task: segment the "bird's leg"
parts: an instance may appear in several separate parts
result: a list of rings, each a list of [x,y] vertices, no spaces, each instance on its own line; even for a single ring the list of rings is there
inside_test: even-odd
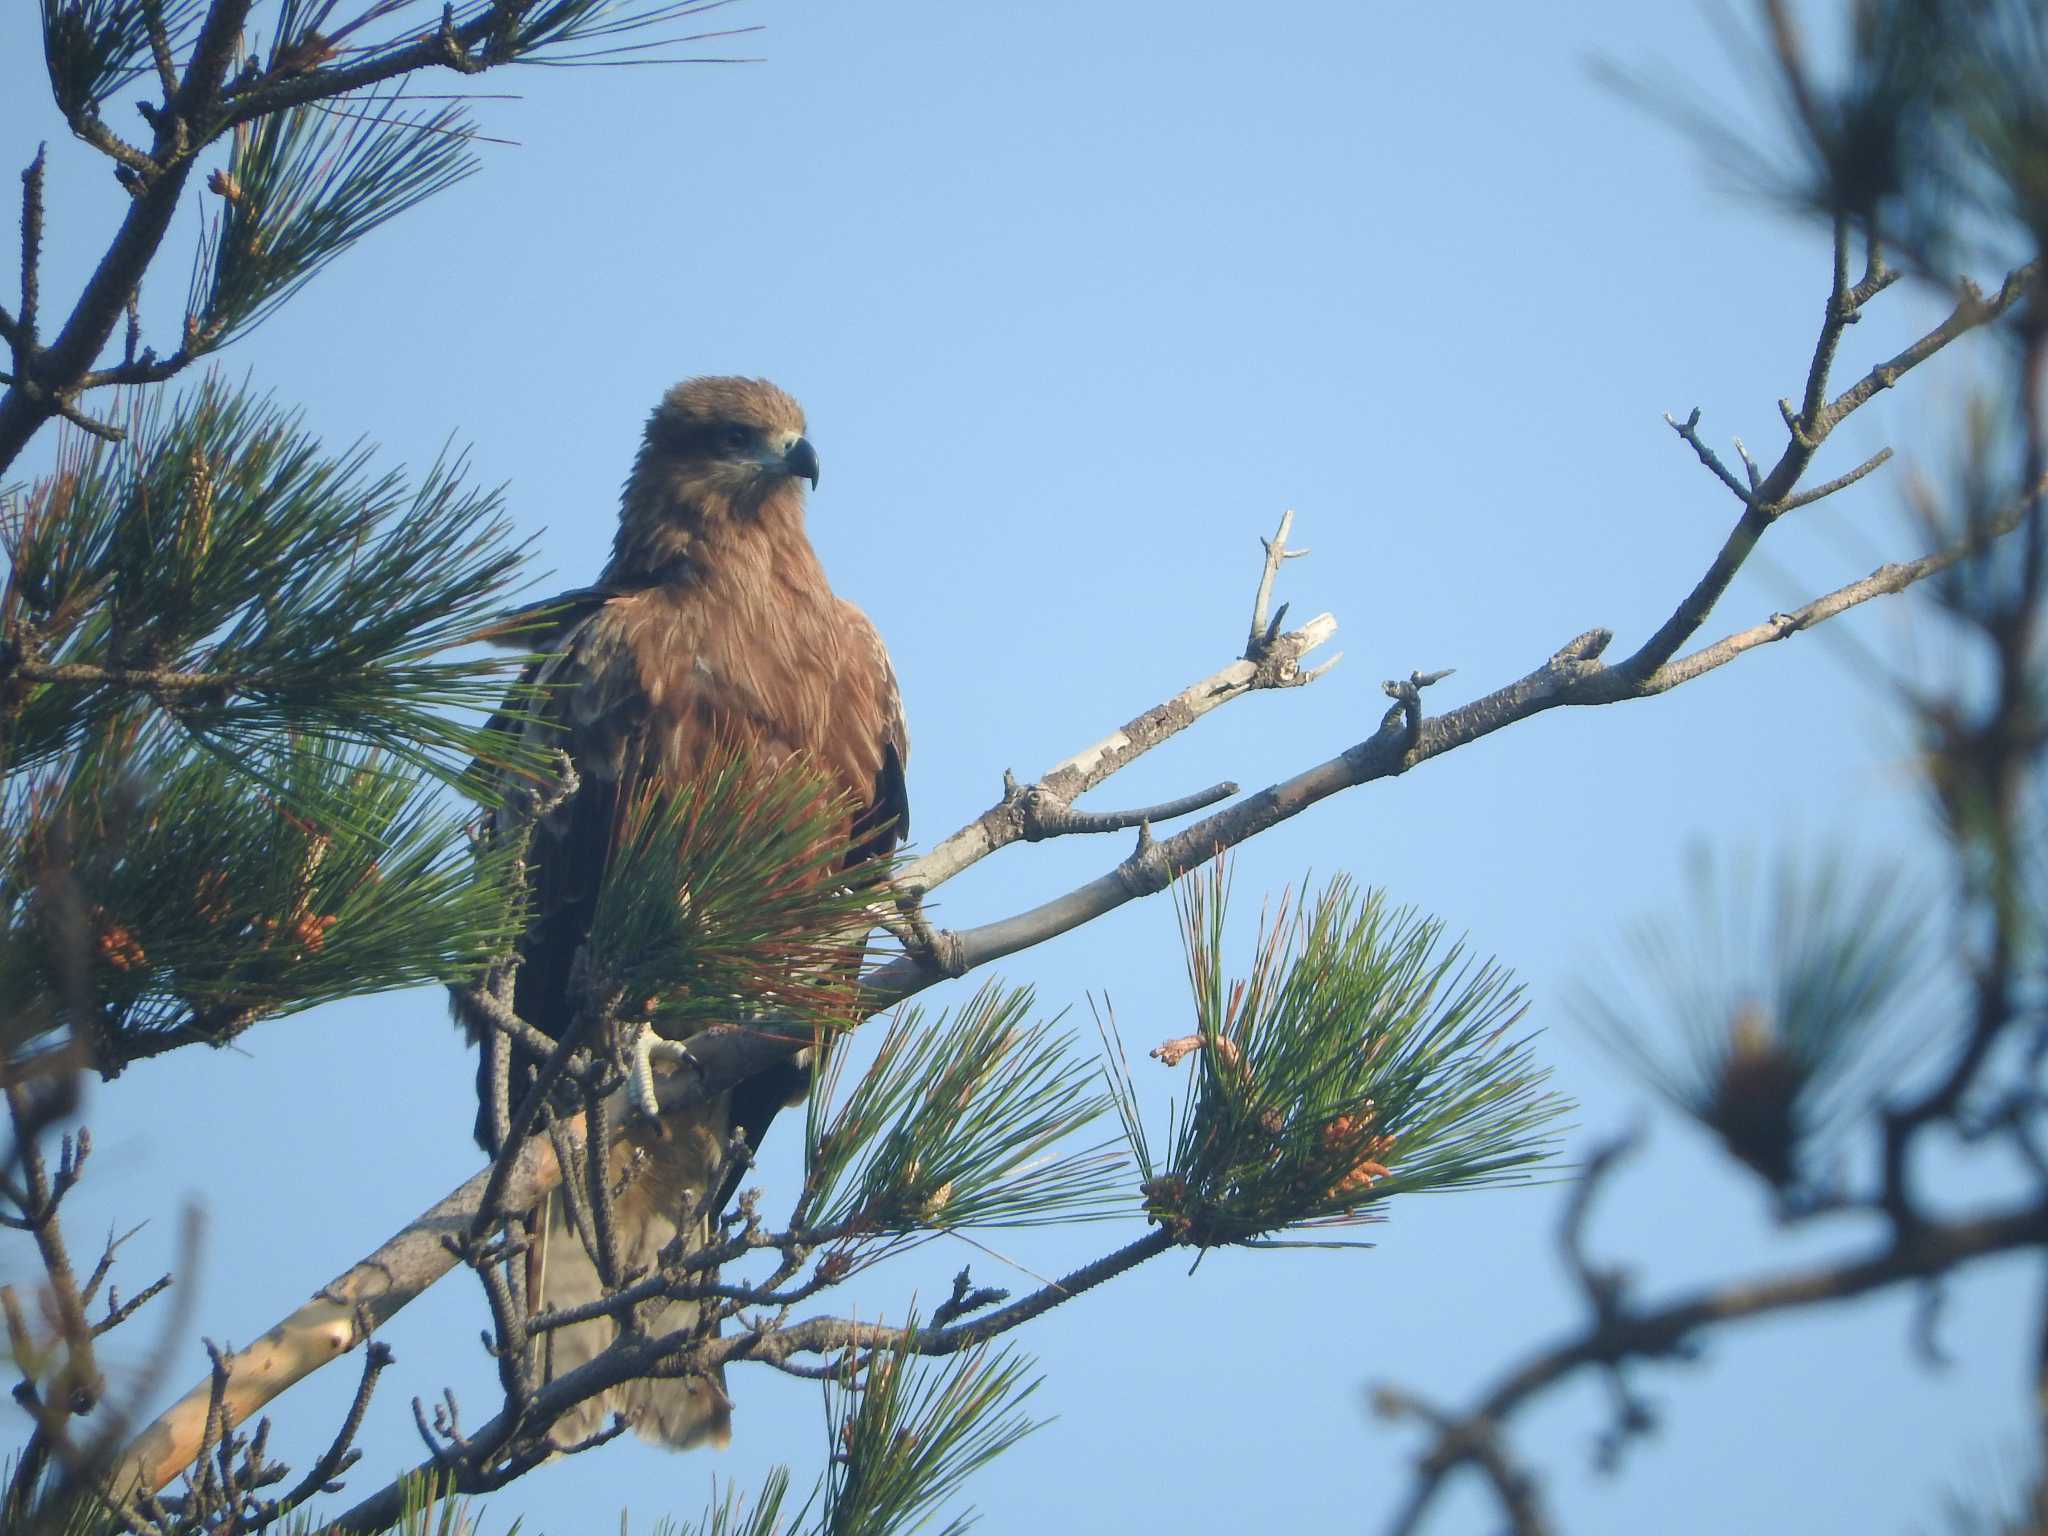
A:
[[[654,1084],[654,1066],[657,1061],[678,1066],[691,1060],[685,1042],[666,1039],[658,1034],[651,1023],[642,1020],[634,1029],[627,1051],[628,1097],[635,1109],[648,1120],[658,1120],[660,1112]]]

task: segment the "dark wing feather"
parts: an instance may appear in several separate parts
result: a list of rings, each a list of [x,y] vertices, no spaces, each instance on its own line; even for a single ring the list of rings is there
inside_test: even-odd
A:
[[[850,856],[853,863],[886,855],[909,838],[910,814],[906,775],[910,744],[907,720],[896,672],[878,630],[857,606],[842,601],[841,607],[849,632],[848,657],[867,675],[849,680],[846,691],[855,697],[875,699],[873,727],[880,735],[880,768],[874,779],[870,801],[855,820]]]
[[[549,752],[566,752],[578,777],[578,791],[534,828],[527,863],[529,921],[515,983],[514,1008],[521,1019],[557,1040],[571,1023],[570,970],[594,920],[598,893],[614,843],[620,805],[639,762],[648,708],[630,652],[601,602],[591,607],[559,640],[559,648],[529,669],[530,698],[515,722],[527,743]],[[479,1061],[478,1142],[490,1151],[488,1057]],[[511,1060],[514,1104],[542,1063],[516,1046]]]

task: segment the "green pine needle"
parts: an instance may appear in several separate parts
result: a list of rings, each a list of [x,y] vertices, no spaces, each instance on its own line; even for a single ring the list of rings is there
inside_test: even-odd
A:
[[[1926,1034],[1907,1030],[1905,1016],[1928,972],[1919,910],[1893,876],[1855,877],[1835,858],[1808,869],[1786,859],[1763,890],[1747,860],[1725,875],[1704,849],[1695,856],[1689,911],[1637,929],[1630,947],[1641,985],[1610,984],[1583,992],[1578,1009],[1601,1042],[1670,1102],[1714,1131],[1732,1154],[1780,1188],[1798,1183],[1815,1156],[1825,1157],[1897,1079]]]
[[[188,301],[187,352],[209,351],[260,323],[339,254],[378,226],[475,172],[478,163],[467,147],[475,132],[466,113],[456,105],[419,113],[402,110],[401,91],[339,98],[267,115],[234,129],[227,166],[209,182],[223,206],[204,232]]]
[[[1471,961],[1460,944],[1444,945],[1442,923],[1390,906],[1377,890],[1360,895],[1344,877],[1262,924],[1250,973],[1227,980],[1224,967],[1227,878],[1220,862],[1183,882],[1177,897],[1195,1006],[1195,1032],[1154,1052],[1169,1061],[1191,1056],[1189,1097],[1172,1115],[1165,1164],[1154,1167],[1141,1131],[1129,1132],[1153,1218],[1198,1247],[1250,1241],[1281,1230],[1374,1220],[1393,1194],[1524,1182],[1549,1154],[1567,1101],[1542,1089],[1549,1073],[1533,1064],[1528,1037],[1509,1034],[1526,1011],[1521,991],[1496,963]],[[1129,1130],[1138,1115],[1125,1073],[1118,1095]]]
[[[544,0],[518,16],[507,49],[526,63],[559,64],[611,59],[617,62],[635,62],[632,57],[697,41],[757,30],[753,27],[726,28],[704,33],[667,33],[635,43],[563,52],[567,45],[592,43],[660,28],[725,6],[731,0],[653,0],[652,4],[622,5],[616,0]]]
[[[684,789],[673,794],[642,793],[629,805],[600,894],[588,944],[592,975],[677,1039],[706,1024],[766,1013],[792,1015],[821,1029],[844,1027],[866,932],[864,886],[882,871],[844,869],[853,808],[844,797],[831,794],[805,758],[793,757],[762,773],[734,753],[714,760]]]
[[[815,1229],[848,1226],[885,1237],[955,1227],[1036,1225],[1119,1214],[1117,1188],[1124,1161],[1111,1144],[1098,1143],[1059,1154],[1055,1149],[1094,1125],[1109,1107],[1108,1095],[1090,1089],[1091,1073],[1074,1060],[1072,1036],[1053,1033],[1053,1022],[1027,1022],[1034,996],[1029,988],[1004,989],[991,980],[950,1022],[943,1013],[927,1027],[917,1009],[903,1009],[890,1021],[872,1065],[833,1113],[839,1062],[816,1078],[810,1103],[806,1183],[795,1222]]]
[[[474,1500],[454,1493],[454,1475],[407,1473],[401,1488],[401,1516],[393,1529],[395,1536],[479,1536],[481,1528],[474,1511]],[[517,1536],[524,1521],[516,1520],[504,1531],[502,1536]],[[315,1522],[306,1518],[303,1529],[309,1532]],[[301,1536],[296,1528],[286,1536]]]
[[[416,779],[374,754],[310,738],[236,775],[177,737],[133,728],[82,754],[69,775],[48,775],[9,798],[0,836],[0,1006],[93,1041],[102,1070],[188,1040],[220,1044],[259,1019],[302,1010],[335,999],[462,977],[508,946],[518,933],[502,853],[474,853],[461,820]]]
[[[992,1352],[984,1346],[941,1361],[924,1361],[905,1352],[877,1351],[862,1359],[859,1385],[827,1384],[826,1415],[831,1448],[818,1536],[882,1536],[924,1528],[967,1477],[1039,1426],[1017,1410],[1039,1382],[1026,1379],[1032,1361],[1008,1349]],[[974,1519],[970,1512],[953,1517],[942,1529],[945,1536],[965,1531]]]
[[[292,416],[262,398],[210,381],[178,402],[137,411],[130,444],[71,443],[57,472],[15,503],[0,528],[9,563],[4,612],[38,631],[49,664],[219,679],[218,687],[52,682],[30,690],[14,727],[12,769],[33,768],[74,749],[146,695],[231,764],[270,752],[291,732],[364,744],[449,778],[483,748],[504,749],[483,726],[518,661],[495,656],[448,657],[494,625],[523,562],[497,494],[464,486],[460,461],[437,463],[412,490],[395,473],[371,474],[367,447],[327,456]]]
[[[716,1475],[713,1479],[712,1503],[702,1518],[685,1526],[665,1517],[654,1527],[653,1536],[779,1536],[783,1529],[782,1508],[788,1494],[789,1474],[787,1467],[777,1466],[769,1472],[758,1495],[749,1502],[735,1483],[728,1482],[722,1500],[718,1496]],[[805,1511],[799,1510],[795,1519],[800,1521]]]
[[[92,109],[130,82],[153,69],[145,7],[134,0],[41,0],[44,54],[54,101],[67,117]],[[163,0],[160,16],[174,50],[184,42],[187,31],[205,9],[203,0]]]

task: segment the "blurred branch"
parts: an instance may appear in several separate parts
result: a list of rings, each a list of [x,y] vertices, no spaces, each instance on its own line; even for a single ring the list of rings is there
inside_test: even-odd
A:
[[[1396,1536],[1416,1531],[1450,1471],[1476,1460],[1502,1424],[1531,1401],[1589,1367],[1611,1368],[1627,1360],[1668,1358],[1681,1353],[1695,1334],[1706,1328],[1834,1302],[1944,1274],[1987,1256],[2039,1246],[2048,1241],[2048,1202],[1953,1222],[1930,1222],[1894,1235],[1881,1249],[1862,1257],[1696,1292],[1650,1310],[1622,1308],[1533,1356],[1502,1378],[1467,1414],[1442,1418],[1437,1443],[1421,1463],[1410,1498],[1388,1528]]]
[[[1425,1472],[1446,1470],[1461,1462],[1469,1462],[1484,1474],[1514,1536],[1548,1536],[1555,1529],[1542,1510],[1537,1477],[1512,1459],[1497,1424],[1476,1417],[1458,1419],[1403,1388],[1382,1385],[1372,1392],[1372,1409],[1387,1420],[1418,1419],[1433,1431],[1437,1440],[1423,1463]]]

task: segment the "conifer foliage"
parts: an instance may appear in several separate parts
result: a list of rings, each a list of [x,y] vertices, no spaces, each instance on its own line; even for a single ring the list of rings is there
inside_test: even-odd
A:
[[[624,801],[558,1039],[515,1013],[531,833],[578,792],[575,768],[533,725],[545,608],[511,606],[525,578],[510,519],[458,455],[405,472],[362,443],[336,452],[275,398],[194,366],[249,333],[362,240],[479,169],[468,111],[408,94],[422,73],[672,59],[719,0],[361,0],[41,0],[44,63],[56,118],[107,160],[129,199],[121,226],[63,317],[43,313],[43,155],[23,173],[21,283],[0,316],[0,1076],[14,1135],[0,1172],[0,1217],[43,1278],[0,1288],[27,1438],[0,1493],[0,1536],[470,1530],[469,1500],[621,1434],[623,1419],[565,1445],[577,1409],[635,1379],[782,1370],[820,1384],[827,1432],[808,1499],[793,1509],[788,1471],[707,1506],[703,1536],[868,1536],[927,1528],[975,1470],[1031,1431],[1032,1364],[999,1338],[1152,1258],[1229,1246],[1365,1246],[1346,1232],[1397,1219],[1402,1195],[1529,1183],[1546,1173],[1570,1104],[1548,1085],[1520,986],[1434,919],[1344,878],[1277,904],[1248,938],[1230,921],[1226,849],[1338,790],[1396,774],[1546,708],[1645,698],[1877,595],[1930,576],[1993,686],[1915,707],[1936,806],[1954,849],[1974,1022],[1914,1097],[1890,1098],[1894,1072],[1930,1071],[1901,1015],[1923,1002],[1924,928],[1882,879],[1787,873],[1768,902],[1711,895],[1682,942],[1646,939],[1654,996],[1601,994],[1593,1007],[1609,1043],[1770,1187],[1787,1221],[1847,1205],[1883,1219],[1894,1241],[1840,1288],[1935,1280],[1969,1259],[2047,1242],[2048,1203],[1958,1226],[1920,1203],[1912,1149],[1929,1130],[2009,1144],[2045,1188],[2037,799],[2048,332],[2030,303],[2048,217],[2047,13],[2037,0],[1858,4],[1839,90],[1809,76],[1785,6],[1760,0],[1796,153],[1790,169],[1726,133],[1715,139],[1775,196],[1826,214],[1836,259],[1825,325],[1779,467],[1735,475],[1687,422],[1671,424],[1743,510],[1709,575],[1633,658],[1602,663],[1611,633],[1592,629],[1495,694],[1425,719],[1422,694],[1449,674],[1413,672],[1372,736],[1161,841],[1152,827],[1236,796],[1234,784],[1130,812],[1075,809],[1072,799],[1230,697],[1315,681],[1299,664],[1335,621],[1286,634],[1268,606],[1293,514],[1271,542],[1244,655],[997,804],[913,865],[847,867],[846,814],[804,765],[716,760],[687,791]],[[209,1378],[136,1437],[95,1349],[169,1281],[118,1298],[112,1242],[90,1270],[71,1262],[59,1210],[88,1167],[91,1136],[67,1128],[79,1081],[343,998],[442,985],[480,1044],[490,1166],[355,1270],[321,1284],[349,1255],[293,1254],[316,1298],[238,1357],[208,1345]],[[1953,504],[1920,498],[1938,553],[1681,655],[1768,526],[1882,464],[1796,490],[1826,435],[1865,399],[1965,332],[1998,324],[2014,343],[2010,401],[1982,408]],[[909,1007],[908,997],[1166,888],[1176,891],[1190,995],[1151,1056],[1186,1075],[1176,1098],[1132,1072],[1112,1017],[1092,1054],[1025,987],[989,980],[947,1009]],[[478,1282],[501,1402],[488,1418],[414,1405],[427,1463],[328,1515],[390,1356],[373,1327],[458,1264]],[[798,1188],[744,1189],[752,1149],[740,1134],[662,1252],[626,1262],[614,1209],[667,1110],[811,1073]],[[1603,1153],[1571,1206],[1565,1245],[1587,1290],[1594,1330],[1462,1420],[1386,1395],[1439,1433],[1414,1509],[1452,1466],[1480,1465],[1520,1531],[1543,1530],[1499,1430],[1523,1396],[1588,1364],[1611,1371],[1626,1437],[1644,1420],[1621,1367],[1683,1348],[1701,1322],[1629,1307],[1622,1280],[1584,1261],[1578,1230]],[[798,1311],[905,1249],[982,1230],[1122,1221],[1123,1245],[1017,1298],[960,1274],[935,1310],[897,1294],[893,1321]],[[1014,842],[1133,830],[1136,851],[1079,890],[966,932],[935,932],[922,906],[935,885]],[[2016,259],[1995,295],[1961,284],[1952,318],[1833,398],[1827,380],[1845,330],[1902,274],[1933,282],[1965,233]],[[360,1388],[328,1451],[296,1476],[271,1457],[263,1404],[313,1369],[364,1344]],[[550,1201],[590,1253],[602,1294],[549,1312],[532,1283]],[[175,336],[144,335],[140,285],[175,256],[192,270]],[[541,1369],[555,1331],[603,1324],[612,1341],[560,1376]],[[1860,1188],[1840,1177],[1841,1149],[1859,1126],[1880,1167]],[[166,248],[181,197],[207,205],[194,249]],[[1762,1286],[1716,1302],[1718,1319],[1775,1304]],[[898,1003],[859,1045],[845,1033]]]

